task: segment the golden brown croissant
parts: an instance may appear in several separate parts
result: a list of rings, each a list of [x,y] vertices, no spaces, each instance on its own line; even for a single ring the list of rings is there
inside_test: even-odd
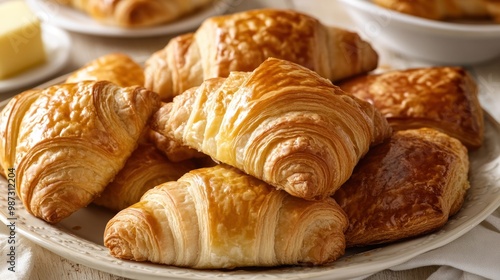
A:
[[[74,72],[67,78],[66,83],[72,83],[87,80],[97,81],[104,80],[112,82],[119,86],[125,87],[138,85],[143,87],[144,83],[144,75],[143,68],[131,58],[128,55],[120,53],[112,53],[100,57],[94,60],[89,62],[81,68]]]
[[[367,75],[354,78],[337,84],[344,90],[373,104],[388,120],[393,129],[398,130],[425,127],[432,127],[448,134],[462,141],[468,148],[473,149],[481,147],[484,136],[484,125],[483,112],[479,102],[477,84],[466,70],[459,67],[431,67],[388,72],[376,75]]]
[[[152,55],[146,62],[145,70],[146,80],[146,87],[158,93],[162,99],[166,101],[192,87],[200,85],[206,79],[217,77],[227,77],[231,71],[252,71],[269,57],[273,57],[291,61],[312,69],[324,77],[333,80],[337,80],[372,70],[377,67],[378,59],[377,54],[368,43],[364,41],[355,33],[338,28],[324,26],[315,18],[293,11],[262,9],[209,18],[205,21],[196,32],[183,35],[170,40],[166,47]]]
[[[500,2],[497,0],[438,0],[431,1],[427,0],[372,0],[377,4],[384,7],[404,13],[420,17],[438,20],[454,19],[469,18],[473,17],[477,18],[484,17],[491,17],[500,22]]]
[[[0,129],[2,155],[6,155],[6,165],[2,164],[4,168],[16,168],[16,191],[28,212],[50,223],[56,223],[88,204],[97,196],[119,171],[136,146],[138,139],[150,116],[160,104],[157,94],[138,86],[123,88],[106,81],[88,82],[56,85],[43,90],[30,92],[36,95],[32,98],[28,97],[14,98],[2,112]],[[23,100],[29,103],[20,104]]]
[[[100,57],[88,63],[84,66],[74,72],[67,78],[66,82],[78,82],[86,80],[96,80],[94,81],[106,80],[114,83],[120,86],[144,85],[144,75],[142,67],[127,55],[119,53],[112,53]],[[204,155],[179,143],[179,142],[161,135],[154,131],[148,129],[148,131],[144,132],[141,141],[151,142],[155,144],[160,151],[165,154],[170,161],[177,162],[183,161],[188,159],[201,157],[206,155]]]
[[[15,167],[16,146],[18,142],[18,137],[21,127],[21,123],[24,117],[18,117],[24,115],[31,105],[39,97],[41,90],[34,89],[30,90],[27,90],[13,97],[2,110],[0,117],[0,165],[2,169],[2,175],[8,174],[8,169]]]
[[[322,264],[335,260],[344,253],[345,248],[344,231],[348,223],[345,215],[333,199],[329,198],[322,201],[308,201],[291,196],[285,192],[277,190],[259,180],[231,167],[220,165],[214,167],[194,170],[188,173],[175,182],[167,182],[145,193],[139,202],[120,212],[108,222],[104,234],[104,243],[109,249],[112,255],[119,258],[180,266],[206,269],[213,268],[228,268],[252,266],[271,266],[308,263],[315,264]]]
[[[194,162],[188,161],[173,163],[166,158],[155,146],[149,143],[139,143],[138,146],[127,160],[125,165],[115,177],[114,179],[93,202],[98,205],[100,205],[112,210],[119,211],[139,201],[142,195],[148,190],[162,183],[176,180],[186,173],[196,168]]]
[[[152,26],[174,21],[197,10],[212,2],[208,0],[118,0],[54,0],[57,2],[72,6],[86,13],[94,19],[104,24],[129,28]]]
[[[378,143],[390,135],[391,130],[387,122],[371,104],[346,94],[328,80],[321,77],[316,73],[306,68],[288,61],[271,58],[264,62],[252,72],[232,72],[228,78],[216,78],[207,80],[199,87],[191,89],[176,97],[173,102],[160,109],[152,119],[152,128],[210,156],[217,161],[236,167],[276,187],[283,189],[293,195],[307,199],[319,199],[330,195],[343,183],[348,179],[355,165],[373,144]]]
[[[445,134],[429,128],[411,130],[398,131],[387,141],[372,148],[356,167],[351,178],[333,195],[335,199],[347,214],[349,219],[349,226],[346,232],[347,246],[357,246],[390,242],[427,233],[436,230],[447,222],[448,218],[460,209],[469,186],[468,177],[469,164],[467,150],[459,141]]]

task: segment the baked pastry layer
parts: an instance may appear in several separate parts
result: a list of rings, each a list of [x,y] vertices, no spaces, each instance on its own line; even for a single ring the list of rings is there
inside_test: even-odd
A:
[[[400,130],[424,127],[431,127],[446,133],[458,139],[470,149],[475,149],[481,146],[484,138],[484,122],[483,111],[479,102],[477,84],[468,72],[460,67],[430,67],[402,70],[397,70],[379,74],[364,75],[344,81],[338,84],[343,90],[371,103],[385,116],[394,130]]]
[[[359,246],[392,242],[434,231],[444,225],[450,216],[454,214],[461,208],[469,185],[468,177],[469,165],[467,150],[459,141],[445,134],[429,128],[398,131],[387,141],[371,149],[356,167],[351,177],[333,196],[346,213],[349,219],[349,226],[346,232],[346,241],[349,246]]]

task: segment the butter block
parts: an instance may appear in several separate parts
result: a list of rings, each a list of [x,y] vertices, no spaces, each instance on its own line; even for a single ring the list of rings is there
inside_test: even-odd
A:
[[[8,78],[27,70],[46,61],[46,56],[43,43],[40,22],[36,15],[32,12],[24,1],[16,0],[0,3],[0,79]]]

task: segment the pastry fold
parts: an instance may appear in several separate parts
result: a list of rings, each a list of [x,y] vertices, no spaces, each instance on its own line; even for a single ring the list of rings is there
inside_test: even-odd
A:
[[[118,0],[53,0],[59,3],[71,6],[86,13],[94,19],[103,24],[127,28],[148,27],[158,25],[165,23],[171,22],[191,13],[211,3],[211,0]]]
[[[167,182],[176,180],[186,173],[196,168],[195,162],[187,161],[173,163],[165,156],[151,143],[140,143],[127,160],[123,168],[120,170],[111,183],[106,186],[104,190],[97,198],[93,200],[93,203],[115,211],[119,211],[139,201],[142,195],[148,190],[160,184]]]
[[[329,198],[318,202],[307,201],[278,190],[234,168],[222,165],[213,167],[193,170],[174,182],[170,182],[160,185],[145,193],[139,202],[121,211],[107,223],[104,234],[104,243],[112,255],[119,258],[203,269],[213,269],[256,266],[270,266],[300,264],[322,264],[333,261],[344,254],[345,246],[344,231],[348,223],[345,215],[333,199]]]
[[[381,142],[391,134],[391,130],[385,118],[370,104],[345,93],[328,80],[321,77],[315,72],[292,62],[271,58],[264,62],[252,72],[232,72],[228,78],[217,78],[206,80],[201,86],[188,90],[160,109],[152,118],[152,128],[166,136],[174,139],[211,157],[215,160],[235,167],[293,195],[307,199],[321,199],[334,193],[337,188],[348,179],[358,161],[368,150],[370,146]]]
[[[454,214],[460,209],[469,186],[468,176],[469,164],[467,149],[456,139],[436,130],[428,128],[423,128],[396,132],[389,140],[371,149],[356,167],[351,177],[333,196],[348,216],[349,226],[346,232],[347,247],[359,246],[392,242],[424,234],[437,230],[447,222],[449,217]]]
[[[170,143],[168,153],[160,150],[163,146],[156,147],[155,143],[162,143],[158,141],[152,141],[161,136],[149,128],[149,122],[145,127],[138,141],[137,147],[127,159],[125,165],[116,175],[111,183],[94,199],[93,203],[115,211],[121,210],[139,201],[141,196],[149,189],[164,182],[176,180],[190,170],[195,169],[195,162],[178,160],[176,164],[170,161],[165,153],[177,159],[191,157],[196,151],[182,146],[171,140],[162,140]],[[144,81],[143,68],[127,55],[120,53],[110,53],[91,61],[71,74],[66,81],[68,83],[88,80],[99,81],[105,80],[121,86],[143,85]],[[184,151],[192,151],[190,154]]]
[[[42,90],[28,91],[12,99],[2,112],[0,123],[0,146],[3,168],[16,168],[16,192],[28,212],[50,223],[56,223],[88,204],[98,195],[120,170],[136,146],[141,133],[150,117],[160,104],[157,94],[140,87],[120,87],[106,81],[94,82],[85,82],[56,85]]]
[[[458,139],[470,149],[480,148],[484,139],[484,121],[483,112],[478,97],[478,88],[476,83],[469,73],[461,67],[432,67],[428,68],[420,68],[392,71],[380,74],[365,75],[353,78],[338,84],[341,88],[359,98],[370,102],[386,117],[393,130],[400,130],[424,127],[434,128]]]
[[[164,49],[157,51],[145,63],[146,87],[158,93],[164,101],[169,101],[175,96],[194,86],[198,86],[206,79],[217,77],[227,77],[231,71],[252,71],[265,60],[270,57],[291,61],[311,69],[327,79],[338,80],[373,70],[377,66],[378,56],[369,43],[365,42],[355,33],[339,28],[326,26],[313,17],[291,10],[260,9],[209,18],[195,32],[182,35],[172,39]]]

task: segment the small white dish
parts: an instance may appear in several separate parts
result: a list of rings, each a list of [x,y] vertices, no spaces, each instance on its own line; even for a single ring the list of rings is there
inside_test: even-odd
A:
[[[233,0],[216,1],[208,6],[193,14],[182,18],[176,21],[156,26],[130,29],[104,25],[98,22],[83,12],[68,6],[61,5],[52,1],[42,0],[26,0],[27,3],[41,20],[67,30],[79,33],[109,37],[129,37],[131,38],[175,34],[194,29],[202,23],[206,18],[218,15],[224,13],[228,8],[232,7]]]
[[[46,55],[46,62],[43,64],[7,79],[0,80],[0,93],[2,93],[21,88],[25,88],[53,75],[60,71],[68,60],[71,43],[70,37],[65,31],[53,26],[42,24],[42,39],[44,44]]]
[[[431,20],[401,13],[381,7],[368,0],[339,0],[358,28],[358,32],[370,42],[379,43],[388,48],[401,54],[439,64],[465,65],[478,63],[490,60],[500,56],[500,24],[490,23],[456,23]]]

